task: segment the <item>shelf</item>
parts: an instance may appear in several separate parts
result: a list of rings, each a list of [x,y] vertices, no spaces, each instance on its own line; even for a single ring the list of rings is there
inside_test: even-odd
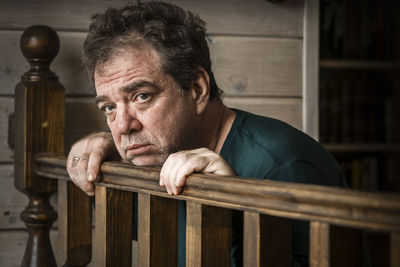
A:
[[[400,154],[400,143],[326,143],[322,145],[329,151],[333,153],[381,153],[396,154]]]
[[[396,61],[385,61],[363,60],[335,60],[321,59],[319,64],[320,68],[330,69],[345,70],[400,70],[400,62]]]

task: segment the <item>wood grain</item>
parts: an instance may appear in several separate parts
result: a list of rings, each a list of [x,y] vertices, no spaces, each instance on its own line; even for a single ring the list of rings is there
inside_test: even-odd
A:
[[[217,83],[221,89],[225,91],[226,95],[287,96],[302,96],[302,41],[298,39],[263,38],[257,37],[227,36],[211,36],[214,42],[210,44],[210,50],[213,67]]]
[[[397,194],[365,192],[335,187],[291,183],[267,180],[235,177],[227,177],[215,175],[194,174],[188,177],[183,194],[172,198],[178,199],[193,200],[204,204],[236,209],[252,211],[274,216],[297,219],[314,220],[344,226],[384,231],[400,231],[400,198]],[[159,168],[135,167],[129,164],[106,162],[101,167],[103,179],[100,185],[129,191],[150,192],[154,195],[170,197],[165,191],[164,187],[159,186]],[[65,157],[40,155],[36,157],[37,173],[44,176],[59,179],[69,179],[65,169]]]
[[[232,222],[231,211],[229,210],[188,201],[186,204],[187,215],[186,238],[186,267],[217,266],[230,266],[231,240]]]
[[[303,128],[302,121],[302,98],[283,98],[275,97],[277,98],[267,97],[232,97],[224,96],[224,103],[229,107],[243,110],[260,115],[275,118],[283,121],[291,125],[300,130],[304,129]]]
[[[303,95],[302,88],[302,41],[298,39],[287,39],[239,36],[227,36],[213,35],[208,38],[213,42],[209,44],[213,68],[218,85],[229,95],[299,96]],[[85,33],[65,32],[59,32],[61,44],[60,54],[54,61],[52,68],[59,76],[66,89],[66,95],[95,95],[94,89],[90,87],[80,64],[80,60]],[[11,52],[3,55],[3,63],[0,67],[0,77],[3,85],[0,89],[0,94],[12,94],[19,77],[28,67],[26,62],[20,54],[17,41],[22,32],[6,31],[0,31],[0,47],[6,49]]]
[[[92,208],[90,196],[88,196],[71,182],[67,181],[59,180],[58,185],[59,208],[58,215],[58,229],[59,233],[58,244],[59,261],[62,265],[83,266],[87,265],[91,261],[92,243]]]
[[[312,221],[310,224],[310,267],[330,267],[330,226],[329,224],[316,221]]]
[[[178,258],[178,201],[171,199],[163,198],[156,196],[152,196],[145,193],[139,193],[138,198],[138,266],[177,266]]]
[[[133,193],[104,187],[100,186],[96,186],[96,196],[95,200],[96,204],[95,211],[96,216],[95,223],[95,237],[93,261],[94,266],[98,267],[105,266],[109,267],[112,266],[118,267],[125,266],[131,266],[132,260],[132,234],[133,212]]]
[[[268,216],[257,213],[245,211],[244,214],[243,250],[243,266],[251,267],[252,266],[256,267],[267,266],[290,266],[291,248],[291,222],[283,218]]]
[[[290,37],[302,37],[304,0],[297,0],[285,1],[276,4],[261,0],[250,0],[246,1],[236,0],[222,0],[218,1],[206,0],[201,2],[193,0],[172,0],[168,1],[189,9],[198,14],[207,22],[208,30],[211,33],[250,34],[251,35],[266,35]],[[0,24],[2,29],[22,29],[33,24],[46,24],[58,30],[65,30],[86,31],[88,27],[90,16],[95,13],[104,11],[107,7],[114,6],[120,6],[126,2],[122,0],[114,1],[81,0],[78,6],[66,0],[53,1],[49,0],[43,0],[34,2],[28,1],[18,1],[4,0],[0,2]]]

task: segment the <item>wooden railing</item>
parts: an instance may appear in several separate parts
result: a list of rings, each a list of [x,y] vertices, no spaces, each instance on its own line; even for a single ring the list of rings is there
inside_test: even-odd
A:
[[[230,266],[232,219],[232,210],[243,211],[243,266],[289,266],[291,254],[291,219],[310,221],[309,266],[362,266],[361,254],[363,243],[363,230],[389,233],[388,245],[387,260],[392,267],[400,265],[400,195],[370,193],[338,188],[212,175],[195,174],[188,177],[183,193],[177,196],[169,196],[159,184],[159,169],[134,167],[123,163],[107,162],[101,166],[101,180],[96,183],[94,240],[92,244],[92,200],[70,182],[65,165],[65,157],[58,154],[36,154],[40,152],[51,152],[62,153],[63,111],[63,93],[58,93],[62,87],[47,66],[56,53],[36,47],[29,53],[23,50],[25,55],[34,66],[24,77],[16,104],[22,111],[17,122],[21,131],[19,151],[16,155],[16,186],[30,197],[30,203],[22,215],[29,231],[29,240],[22,266],[55,266],[55,261],[48,237],[49,230],[56,216],[48,201],[49,195],[58,189],[58,223],[59,243],[56,250],[59,254],[59,263],[64,266],[84,266],[90,263],[94,266],[132,266],[132,227],[135,207],[134,192],[138,192],[137,204],[138,218],[138,245],[136,262],[138,266],[176,266],[178,258],[178,200],[186,201],[186,266]],[[34,45],[53,44],[56,34],[47,27],[37,27],[25,33],[25,38],[34,37],[38,40]],[[42,105],[32,105],[33,101]]]

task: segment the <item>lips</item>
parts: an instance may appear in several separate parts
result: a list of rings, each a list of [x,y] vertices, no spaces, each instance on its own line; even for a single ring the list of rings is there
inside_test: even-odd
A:
[[[133,144],[135,145],[130,145],[123,149],[126,151],[127,155],[139,155],[148,152],[151,148],[152,147],[148,144]]]

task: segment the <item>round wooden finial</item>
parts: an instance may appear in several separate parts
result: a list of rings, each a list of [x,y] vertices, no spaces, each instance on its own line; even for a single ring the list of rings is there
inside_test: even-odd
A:
[[[40,61],[51,62],[56,55],[58,54],[59,50],[59,38],[56,32],[51,28],[47,26],[43,25],[33,25],[26,29],[23,34],[20,41],[20,46],[22,51],[24,55],[30,62],[35,61]]]

